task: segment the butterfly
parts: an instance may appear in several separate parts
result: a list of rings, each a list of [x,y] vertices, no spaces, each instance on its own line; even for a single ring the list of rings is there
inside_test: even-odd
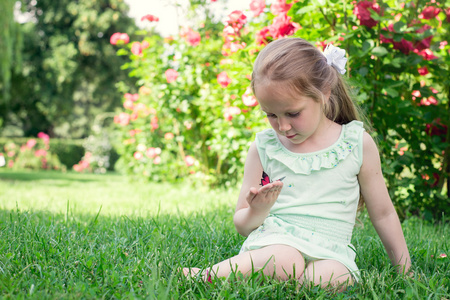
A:
[[[263,186],[264,186],[272,182],[267,174],[263,171],[262,177],[260,185]],[[279,179],[276,181],[281,181],[286,177],[283,177]]]

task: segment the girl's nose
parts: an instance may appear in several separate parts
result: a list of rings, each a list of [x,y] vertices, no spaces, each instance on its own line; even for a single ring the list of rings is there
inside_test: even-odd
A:
[[[285,132],[291,129],[291,125],[290,124],[287,120],[283,118],[280,118],[278,119],[279,131],[284,132]]]

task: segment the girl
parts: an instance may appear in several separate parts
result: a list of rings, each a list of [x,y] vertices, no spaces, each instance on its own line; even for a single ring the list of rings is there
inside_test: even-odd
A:
[[[255,142],[250,147],[246,161],[243,182],[234,217],[234,224],[240,234],[247,237],[238,255],[221,262],[202,272],[203,280],[210,280],[211,276],[226,277],[232,272],[241,272],[244,276],[256,271],[285,280],[296,277],[302,283],[326,286],[348,285],[361,277],[355,262],[355,251],[350,243],[358,206],[362,195],[372,222],[379,235],[392,262],[399,272],[407,272],[410,267],[410,258],[398,217],[390,198],[382,175],[378,150],[371,136],[365,132],[356,107],[340,74],[345,74],[345,51],[329,45],[323,54],[309,43],[299,38],[287,38],[273,41],[262,50],[255,61],[251,85],[262,110],[266,113],[272,127],[257,134]],[[199,268],[184,268],[184,274],[192,276],[201,272]]]

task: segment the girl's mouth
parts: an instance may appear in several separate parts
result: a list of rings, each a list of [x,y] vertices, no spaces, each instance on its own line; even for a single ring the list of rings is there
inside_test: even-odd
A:
[[[291,139],[295,137],[297,135],[293,134],[295,135],[286,135],[286,138]]]

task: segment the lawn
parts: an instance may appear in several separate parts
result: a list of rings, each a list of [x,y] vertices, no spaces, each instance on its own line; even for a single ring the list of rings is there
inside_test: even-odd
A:
[[[237,254],[243,239],[235,232],[232,219],[238,189],[210,191],[202,187],[188,184],[146,183],[130,181],[116,174],[101,175],[48,172],[16,172],[0,170],[0,298],[76,299],[80,298],[217,299],[287,299],[291,298],[318,299],[367,299],[393,299],[397,298],[416,299],[450,299],[450,260],[442,254],[450,254],[449,248],[450,224],[444,222],[432,224],[413,217],[402,223],[414,266],[414,274],[412,278],[397,275],[391,267],[382,245],[365,213],[360,216],[362,225],[355,228],[353,242],[357,250],[357,263],[362,271],[362,281],[339,295],[324,289],[299,286],[296,281],[279,282],[256,275],[246,281],[235,278],[227,280],[215,279],[211,284],[184,278],[178,270],[183,266],[206,267],[231,255]]]

